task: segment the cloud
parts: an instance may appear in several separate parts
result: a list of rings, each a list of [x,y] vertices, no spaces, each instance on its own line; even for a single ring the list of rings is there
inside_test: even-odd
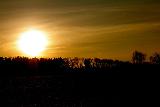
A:
[[[74,54],[82,56],[88,55],[99,56],[108,56],[106,55],[116,56],[115,53],[119,53],[119,56],[123,56],[125,52],[129,52],[130,48],[146,48],[152,50],[152,48],[158,47],[158,40],[160,40],[159,34],[160,20],[160,2],[157,0],[133,0],[135,1],[127,0],[77,0],[79,1],[71,0],[53,0],[0,0],[0,24],[1,22],[0,31],[0,43],[3,44],[0,48],[2,49],[1,52],[5,53],[3,49],[7,46],[9,50],[12,49],[14,40],[17,36],[19,32],[29,26],[33,26],[44,30],[48,32],[51,38],[50,41],[54,40],[54,44],[47,48],[47,53],[51,54],[56,52],[61,55],[69,55]],[[77,52],[71,52],[75,50]]]

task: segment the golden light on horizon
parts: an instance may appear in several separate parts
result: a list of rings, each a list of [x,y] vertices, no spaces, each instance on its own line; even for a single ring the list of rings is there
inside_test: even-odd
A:
[[[45,33],[39,30],[32,29],[27,31],[26,31],[21,34],[20,37],[17,42],[18,49],[26,55],[29,56],[33,57],[41,55],[41,54],[46,48],[48,43],[47,36]]]

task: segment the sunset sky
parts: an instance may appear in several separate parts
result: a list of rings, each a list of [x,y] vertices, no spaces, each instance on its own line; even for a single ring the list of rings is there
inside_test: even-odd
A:
[[[138,50],[150,55],[155,52],[160,52],[160,0],[0,0],[0,56],[13,56],[24,55],[18,48],[16,45],[16,42],[22,32],[32,28],[40,30],[46,33],[46,35],[49,41],[49,45],[48,46],[41,56],[48,57],[89,57],[110,58],[124,60],[131,60],[131,55],[134,50]]]

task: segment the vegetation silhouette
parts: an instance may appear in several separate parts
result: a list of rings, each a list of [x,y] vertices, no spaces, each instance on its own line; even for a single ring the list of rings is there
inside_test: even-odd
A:
[[[59,107],[97,107],[111,104],[113,105],[136,104],[134,105],[140,104],[149,103],[153,105],[152,101],[157,99],[152,95],[158,95],[159,89],[159,82],[160,60],[160,54],[154,53],[150,58],[150,62],[145,61],[146,55],[138,51],[133,51],[132,62],[126,61],[122,61],[109,59],[91,58],[53,58],[41,58],[15,57],[0,57],[0,69],[1,73],[0,78],[0,86],[1,102],[7,106],[30,107],[48,107],[52,106]]]
[[[133,51],[133,56],[132,57],[133,63],[141,64],[144,63],[145,59],[146,59],[146,55],[141,52],[135,51],[134,53]]]
[[[150,57],[150,62],[153,64],[160,64],[160,54],[156,53],[155,53],[151,56]]]

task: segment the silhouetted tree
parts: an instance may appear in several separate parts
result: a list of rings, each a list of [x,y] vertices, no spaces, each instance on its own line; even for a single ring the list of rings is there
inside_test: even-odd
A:
[[[84,62],[85,68],[90,68],[91,66],[91,59],[89,58],[87,59],[85,59]]]
[[[150,58],[150,62],[153,64],[160,64],[160,54],[156,53],[154,53]]]
[[[146,55],[145,54],[141,52],[136,51],[134,52],[133,53],[132,59],[133,63],[140,64],[144,63],[145,59],[146,59]]]

